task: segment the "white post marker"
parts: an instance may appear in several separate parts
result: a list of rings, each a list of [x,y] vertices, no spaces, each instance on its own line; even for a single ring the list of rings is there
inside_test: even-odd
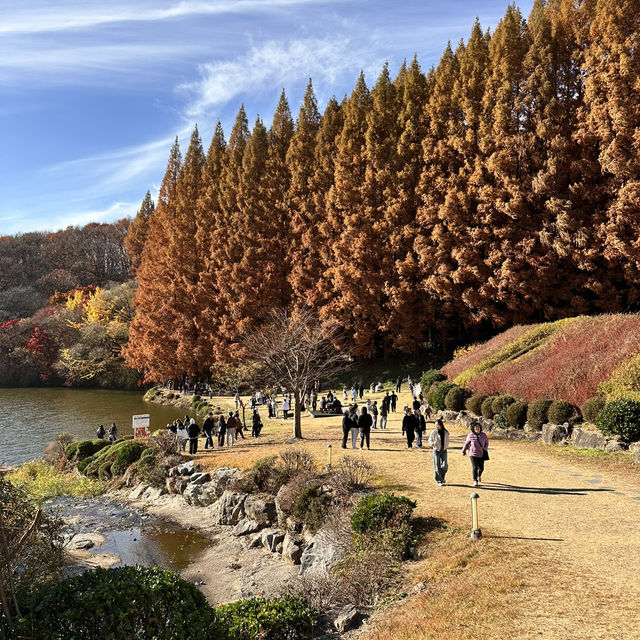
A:
[[[482,538],[482,533],[479,527],[478,507],[477,502],[479,496],[477,493],[473,493],[470,495],[471,499],[472,530],[470,536],[471,539],[478,539]]]
[[[141,414],[139,415],[134,415],[132,418],[132,423],[134,438],[143,438],[149,435],[150,414]]]
[[[326,468],[328,469],[332,468],[331,467],[332,447],[331,444],[327,445],[327,463]]]

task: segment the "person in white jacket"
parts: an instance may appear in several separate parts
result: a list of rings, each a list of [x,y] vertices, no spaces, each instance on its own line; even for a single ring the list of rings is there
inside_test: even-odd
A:
[[[438,486],[443,486],[445,483],[445,478],[448,468],[447,451],[449,444],[449,433],[446,429],[442,420],[438,419],[435,423],[435,428],[430,433],[428,441],[433,451],[434,473]]]

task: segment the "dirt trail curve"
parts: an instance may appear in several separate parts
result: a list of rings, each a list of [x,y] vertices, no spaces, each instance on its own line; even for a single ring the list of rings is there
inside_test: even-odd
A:
[[[494,439],[490,443],[491,460],[487,462],[482,487],[472,488],[470,462],[459,453],[466,433],[452,426],[447,485],[441,488],[434,483],[430,451],[404,451],[402,456],[403,482],[397,489],[418,498],[418,513],[466,523],[470,521],[470,493],[479,492],[480,525],[485,537],[504,539],[506,554],[514,541],[521,541],[531,552],[530,572],[523,576],[525,604],[518,621],[509,621],[513,628],[505,638],[604,639],[640,639],[640,476],[620,481],[604,472],[594,472],[589,462],[567,462],[552,455],[540,447],[526,443]],[[372,456],[375,467],[398,479],[399,449],[402,443],[395,429],[384,435],[375,432],[374,446],[389,451],[385,456]]]

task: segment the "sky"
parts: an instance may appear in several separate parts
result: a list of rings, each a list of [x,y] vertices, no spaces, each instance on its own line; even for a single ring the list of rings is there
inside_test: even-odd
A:
[[[339,99],[352,91],[361,69],[372,87],[386,60],[394,77],[403,60],[416,55],[425,72],[438,61],[448,41],[467,40],[476,16],[484,28],[495,28],[508,5],[505,0],[0,0],[0,138],[4,148],[0,158],[0,235],[61,229],[71,225],[113,221],[136,213],[147,189],[155,198],[166,167],[170,148],[177,135],[184,155],[192,129],[197,123],[206,151],[217,121],[221,121],[227,138],[240,104],[244,104],[251,125],[259,115],[268,127],[283,88],[296,118],[307,82],[311,77],[321,111],[333,94]],[[518,3],[527,17],[533,0]]]

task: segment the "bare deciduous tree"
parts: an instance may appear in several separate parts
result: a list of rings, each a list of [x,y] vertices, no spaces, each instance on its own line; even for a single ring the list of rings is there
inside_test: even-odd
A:
[[[323,323],[310,311],[303,310],[290,316],[283,308],[272,312],[267,323],[247,334],[244,344],[248,358],[260,366],[259,379],[262,383],[288,387],[294,397],[294,437],[301,438],[301,404],[307,390],[311,390],[316,381],[331,377],[343,369],[350,360],[349,354],[340,347],[341,337],[338,325],[331,323]]]

